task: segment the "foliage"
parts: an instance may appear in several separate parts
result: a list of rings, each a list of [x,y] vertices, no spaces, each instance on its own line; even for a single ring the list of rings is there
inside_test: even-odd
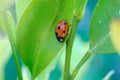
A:
[[[17,24],[17,28],[15,33],[14,27],[15,29],[14,24],[12,16],[10,12],[3,12],[2,15],[2,20],[0,17],[0,20],[3,24],[0,25],[2,29],[3,29],[7,32],[11,45],[16,63],[16,65],[18,72],[19,79],[22,80],[22,77],[20,69],[19,62],[17,56],[17,48],[19,52],[22,59],[24,63],[29,69],[31,73],[32,77],[32,80],[36,78],[51,62],[56,56],[59,52],[61,50],[65,47],[66,47],[65,65],[64,74],[64,80],[66,80],[70,79],[74,80],[74,79],[78,73],[79,70],[84,63],[94,54],[101,53],[99,54],[105,53],[109,53],[116,52],[116,51],[111,41],[110,37],[111,33],[110,28],[110,24],[113,19],[119,19],[120,17],[120,9],[119,11],[120,5],[120,0],[108,0],[99,0],[95,8],[91,19],[90,28],[90,40],[89,49],[87,52],[80,61],[79,63],[73,71],[71,76],[70,66],[71,56],[73,45],[74,38],[77,27],[81,19],[83,18],[86,6],[88,0],[21,0],[20,2],[16,0],[16,4]],[[67,41],[62,43],[58,42],[55,36],[55,28],[56,24],[61,20],[65,20],[72,26],[71,31],[71,32]],[[5,11],[6,9],[5,10],[1,10],[1,11]]]

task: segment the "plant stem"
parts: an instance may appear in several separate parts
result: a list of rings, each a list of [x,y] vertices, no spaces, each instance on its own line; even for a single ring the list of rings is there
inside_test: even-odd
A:
[[[12,15],[9,13],[5,12],[4,14],[3,12],[3,18],[5,23],[5,27],[8,37],[10,41],[11,46],[13,53],[14,59],[15,61],[18,74],[19,80],[23,80],[22,75],[22,74],[19,61],[17,55],[17,51],[14,39],[14,34],[12,34],[12,29],[10,28],[15,26],[11,26],[10,19],[11,21]],[[12,18],[12,20],[13,20],[13,19]]]
[[[74,79],[78,73],[79,70],[84,63],[90,58],[92,54],[89,52],[87,52],[82,59],[78,64],[74,70],[73,71],[72,75],[71,80],[75,80]]]
[[[64,76],[64,80],[70,80],[70,75],[69,77],[70,71],[70,65],[71,55],[73,43],[74,39],[77,26],[78,26],[79,20],[77,20],[74,16],[72,23],[71,33],[67,41],[66,42],[66,50],[65,63]]]

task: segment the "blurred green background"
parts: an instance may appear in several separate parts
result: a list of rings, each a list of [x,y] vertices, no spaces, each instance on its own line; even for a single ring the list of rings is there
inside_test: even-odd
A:
[[[113,53],[111,54],[97,54],[91,57],[89,61],[80,69],[79,73],[76,78],[76,80],[103,80],[104,77],[112,70],[114,70],[114,72],[110,79],[111,80],[120,80],[120,62],[120,57],[117,53]],[[98,0],[88,0],[87,6],[86,8],[84,17],[79,24],[78,29],[77,29],[74,43],[72,56],[71,63],[71,71],[72,71],[80,60],[87,50],[88,49],[89,39],[89,31],[90,21],[92,14],[93,11],[96,4]],[[6,35],[7,34],[2,31],[0,31],[0,57],[1,55],[0,62],[0,80],[17,80],[17,73],[15,64],[13,56],[11,52],[10,45],[8,39]],[[54,62],[40,75],[35,79],[38,80],[46,80],[44,79],[51,80],[62,80],[63,74],[64,64],[64,60],[65,50],[62,50],[56,58]],[[21,62],[22,73],[24,78],[24,80],[28,80],[30,79],[30,75],[29,71],[24,65],[22,61],[19,56],[19,58]],[[16,12],[15,5],[8,9],[10,9],[13,15],[16,24],[17,21],[16,16]]]

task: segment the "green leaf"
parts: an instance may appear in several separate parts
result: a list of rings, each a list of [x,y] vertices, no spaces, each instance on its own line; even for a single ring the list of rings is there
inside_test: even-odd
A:
[[[0,80],[5,80],[3,79],[4,77],[4,68],[11,55],[11,48],[8,37],[6,34],[7,32],[8,34],[8,29],[11,30],[12,34],[15,32],[13,32],[14,28],[13,30],[14,26],[14,24],[12,16],[10,12],[9,13],[8,11],[9,15],[6,15],[6,12],[2,12],[0,15],[0,54],[1,58],[0,61],[1,59],[0,64],[0,71],[1,69],[0,76]],[[9,18],[10,19],[7,18],[6,20],[5,16],[8,16]],[[9,22],[6,22],[7,21]],[[10,26],[7,26],[8,25]]]
[[[19,79],[22,80],[23,80],[22,77],[22,75],[20,67],[20,63],[19,63],[17,55],[17,51],[15,42],[14,38],[15,40],[14,33],[14,23],[12,15],[8,10],[7,12],[5,12],[1,15],[3,15],[3,18],[5,25],[6,32],[8,36],[11,46],[13,53],[13,54],[15,61],[18,74]]]
[[[15,0],[16,2],[16,8],[17,18],[18,22],[20,18],[25,10],[28,6],[32,0]]]
[[[14,37],[15,31],[14,33],[15,29],[15,26],[12,15],[10,11],[4,11],[6,12],[2,12],[0,15],[0,29],[3,33],[4,30],[7,34],[7,30],[8,28],[10,32],[11,31],[12,34],[14,39],[15,39],[15,35]],[[9,23],[6,23],[5,20],[4,16],[8,16],[10,20]],[[10,24],[8,25],[10,26],[6,28],[6,24]]]
[[[73,9],[74,0],[33,0],[30,4],[26,10],[23,14],[18,25],[16,39],[17,46],[24,63],[27,65],[30,70],[32,74],[32,79],[33,79],[46,67],[57,54],[61,49],[64,45],[66,43],[61,43],[57,41],[55,34],[55,27],[58,22],[58,21],[63,20],[67,20],[69,24],[72,21]]]
[[[92,53],[110,53],[115,52],[115,50],[111,42],[110,35],[111,33],[109,27],[110,29],[109,25],[112,20],[116,19],[120,19],[120,0],[99,0],[95,9],[92,16],[90,27],[90,50],[88,50]]]

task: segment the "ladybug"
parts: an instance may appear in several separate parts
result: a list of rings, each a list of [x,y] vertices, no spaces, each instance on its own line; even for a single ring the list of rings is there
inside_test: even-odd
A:
[[[65,39],[68,33],[68,25],[67,21],[63,20],[59,21],[55,28],[55,33],[56,37],[59,42],[63,42]]]

